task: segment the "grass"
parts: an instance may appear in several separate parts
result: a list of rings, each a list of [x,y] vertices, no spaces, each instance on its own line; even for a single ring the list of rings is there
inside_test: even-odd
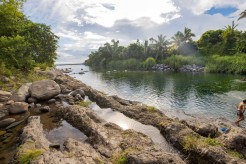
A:
[[[90,101],[80,101],[78,104],[79,105],[87,108],[93,103]]]
[[[131,153],[137,152],[137,149],[131,148],[129,148],[125,150],[124,151],[115,153],[112,158],[112,163],[117,164],[126,164],[128,163],[128,159],[127,156],[130,152]]]
[[[186,151],[193,150],[191,149],[196,149],[200,147],[217,146],[222,146],[222,145],[219,141],[219,140],[212,138],[209,137],[207,138],[191,135],[189,135],[184,137],[182,145],[183,145],[183,149]]]
[[[227,153],[232,156],[237,158],[244,159],[244,156],[240,153],[236,151],[232,150],[228,150]]]
[[[43,150],[41,149],[34,149],[32,150],[28,149],[24,151],[19,157],[20,164],[28,164],[33,160],[37,158],[39,156],[43,154]]]
[[[153,106],[148,106],[147,109],[149,111],[155,111],[157,109]]]

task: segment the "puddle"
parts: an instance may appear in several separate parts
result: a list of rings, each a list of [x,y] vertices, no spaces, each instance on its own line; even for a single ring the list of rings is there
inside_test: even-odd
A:
[[[95,103],[94,103],[90,105],[90,108],[100,117],[105,120],[105,121],[114,123],[118,125],[123,129],[125,130],[128,129],[132,129],[138,132],[140,132],[150,137],[155,144],[156,145],[160,146],[159,147],[167,152],[174,153],[178,153],[178,151],[170,145],[160,133],[158,129],[152,126],[148,125],[141,124],[141,123],[127,117],[121,113],[116,111],[114,111],[110,108],[106,108],[102,109]]]
[[[66,121],[64,120],[63,119],[60,123],[60,125],[58,127],[48,131],[49,130],[44,130],[44,133],[47,139],[52,143],[59,144],[62,148],[63,143],[69,138],[72,138],[81,141],[85,141],[87,138],[87,136],[83,133],[77,129],[75,128]]]

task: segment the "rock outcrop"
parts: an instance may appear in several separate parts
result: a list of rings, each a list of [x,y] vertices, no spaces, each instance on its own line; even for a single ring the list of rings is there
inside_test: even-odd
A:
[[[58,95],[61,91],[60,87],[55,81],[51,80],[43,80],[32,83],[32,84],[29,89],[29,90],[31,97],[32,97],[38,100],[47,100],[52,98]]]
[[[28,111],[28,104],[24,102],[15,102],[11,104],[10,105],[8,109],[9,113],[10,114],[19,114],[24,113]]]
[[[9,92],[0,90],[0,102],[5,102],[9,100],[10,100],[10,98],[12,94]]]
[[[27,97],[31,96],[30,95],[29,91],[29,87],[30,87],[32,83],[25,83],[27,84],[23,84],[17,91],[17,92],[12,95],[11,99],[17,102],[25,102]]]

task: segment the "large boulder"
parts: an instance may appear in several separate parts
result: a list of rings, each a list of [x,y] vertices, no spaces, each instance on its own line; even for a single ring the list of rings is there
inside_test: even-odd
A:
[[[29,91],[29,87],[30,87],[32,83],[27,83],[25,84],[24,84],[19,88],[17,92],[12,95],[11,99],[17,102],[25,102],[27,97],[31,96],[30,95]]]
[[[38,100],[47,100],[53,98],[53,97],[59,95],[61,91],[60,87],[55,81],[51,80],[43,80],[35,82],[30,86],[29,91],[31,95],[31,97],[36,98]]]
[[[11,104],[10,105],[8,110],[10,114],[19,114],[24,113],[28,111],[28,104],[24,102],[15,102]]]
[[[4,91],[0,90],[0,102],[4,102],[9,100],[12,94],[9,92]]]

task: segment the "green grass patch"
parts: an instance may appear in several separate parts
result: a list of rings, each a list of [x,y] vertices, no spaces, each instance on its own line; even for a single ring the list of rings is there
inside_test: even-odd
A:
[[[149,111],[155,111],[157,109],[153,106],[148,106],[147,109]]]
[[[41,149],[35,149],[31,150],[27,149],[29,150],[25,150],[19,157],[20,164],[28,164],[33,160],[37,158],[39,156],[43,154],[43,150]]]
[[[126,164],[128,163],[128,159],[127,156],[129,153],[133,153],[139,150],[133,148],[129,148],[121,152],[116,152],[118,153],[113,154],[112,161],[112,163],[117,164]]]
[[[244,156],[240,153],[236,151],[232,150],[228,150],[227,153],[232,156],[237,158],[244,159]]]
[[[80,101],[78,104],[79,105],[87,108],[93,103],[90,101]]]

